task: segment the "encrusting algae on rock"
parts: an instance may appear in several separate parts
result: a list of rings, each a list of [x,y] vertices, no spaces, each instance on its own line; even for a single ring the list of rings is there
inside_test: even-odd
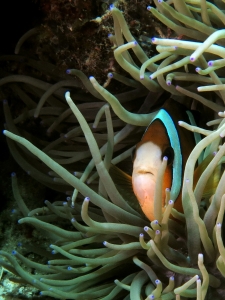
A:
[[[156,8],[148,7],[148,11],[181,37],[176,39],[152,38],[159,54],[149,59],[131,34],[121,11],[114,6],[110,6],[110,12],[113,16],[115,33],[112,38],[116,47],[114,51],[115,59],[130,77],[110,72],[109,77],[122,82],[132,90],[114,96],[93,77],[88,78],[79,70],[67,70],[67,78],[52,84],[24,75],[14,75],[0,79],[0,85],[9,84],[15,88],[27,107],[26,112],[13,119],[7,101],[3,101],[6,123],[5,133],[11,153],[24,170],[40,182],[47,186],[71,195],[66,201],[45,202],[45,207],[29,210],[21,196],[17,184],[16,174],[12,172],[12,184],[15,199],[23,216],[18,222],[22,224],[29,224],[48,233],[51,238],[50,252],[47,265],[30,260],[16,249],[11,254],[0,250],[0,255],[5,258],[0,264],[16,276],[13,280],[28,283],[40,290],[40,294],[58,299],[183,299],[194,298],[198,300],[211,299],[222,299],[225,295],[225,250],[222,238],[222,229],[225,206],[225,191],[223,167],[225,147],[223,140],[225,135],[224,90],[224,43],[225,5],[223,1],[210,2],[197,0],[154,1]],[[111,166],[127,159],[133,151],[136,143],[132,138],[137,126],[147,127],[159,113],[151,103],[153,95],[159,98],[163,91],[170,93],[170,98],[190,108],[201,109],[203,115],[207,113],[206,107],[219,115],[208,123],[209,129],[198,127],[190,114],[188,123],[181,119],[178,126],[195,133],[196,145],[188,156],[185,168],[181,175],[175,171],[182,167],[176,145],[171,144],[174,157],[171,162],[173,175],[172,185],[180,185],[182,205],[181,211],[176,210],[176,198],[171,187],[166,187],[164,198],[163,182],[168,160],[166,155],[161,158],[156,178],[152,208],[154,217],[145,218],[131,187],[127,182],[113,180],[116,170]],[[43,118],[49,131],[68,132],[49,143],[39,137],[33,137],[18,125],[32,115]],[[74,75],[79,78],[91,95],[85,98],[78,88],[79,84]],[[137,112],[132,112],[134,103],[142,96],[147,96]],[[61,219],[73,226],[75,230],[67,230],[56,225]],[[46,73],[51,72],[51,65],[40,66]],[[165,123],[167,134],[171,132],[170,123]],[[38,274],[30,274],[29,268],[37,270]],[[74,162],[79,168],[74,177]],[[206,98],[199,94],[207,90]],[[30,96],[41,99],[36,103]],[[34,68],[41,68],[30,60]],[[22,88],[14,82],[23,82]]]

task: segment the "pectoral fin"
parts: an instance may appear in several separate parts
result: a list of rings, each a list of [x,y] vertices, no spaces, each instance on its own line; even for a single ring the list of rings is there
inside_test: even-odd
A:
[[[126,173],[116,166],[111,164],[109,171],[109,173],[113,180],[119,192],[127,203],[134,209],[144,216],[144,215],[141,209],[138,201],[133,191],[132,184],[132,177],[128,174]]]

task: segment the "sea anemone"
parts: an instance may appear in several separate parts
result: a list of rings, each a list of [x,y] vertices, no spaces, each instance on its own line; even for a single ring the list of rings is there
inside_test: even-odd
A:
[[[224,111],[225,98],[223,73],[225,62],[224,42],[225,32],[222,28],[225,24],[224,1],[215,1],[220,8],[210,2],[200,0],[164,1],[154,1],[156,8],[148,7],[149,12],[175,32],[174,38],[153,38],[152,43],[157,45],[156,49],[159,53],[149,59],[131,33],[121,11],[112,5],[107,13],[113,15],[115,35],[110,36],[115,46],[114,55],[118,63],[131,77],[110,72],[109,79],[114,78],[133,89],[114,96],[93,77],[88,78],[79,70],[68,70],[64,78],[53,85],[26,75],[11,75],[0,80],[0,85],[11,83],[11,86],[25,103],[27,110],[16,118],[12,118],[7,101],[3,101],[7,127],[4,131],[11,153],[24,170],[40,182],[59,191],[67,192],[69,196],[67,201],[44,202],[46,206],[32,210],[28,208],[20,194],[15,173],[11,173],[14,197],[23,216],[17,223],[33,225],[36,229],[46,231],[51,241],[51,253],[39,246],[38,253],[49,259],[47,265],[30,260],[15,249],[11,254],[0,250],[1,259],[0,264],[16,276],[13,280],[29,284],[40,290],[41,295],[62,299],[181,299],[194,298],[202,300],[211,298],[220,299],[224,296],[225,252],[222,237],[222,228],[225,205],[224,176],[220,170],[224,160],[225,145],[221,142],[225,136]],[[118,185],[113,180],[113,165],[123,161],[131,155],[137,139],[134,133],[138,132],[137,126],[147,126],[156,115],[155,104],[150,101],[153,94],[157,101],[163,91],[169,92],[175,101],[191,103],[193,108],[198,101],[220,115],[207,124],[214,129],[209,130],[181,121],[179,125],[203,136],[189,156],[183,176],[182,197],[183,213],[173,208],[175,198],[170,200],[170,191],[166,191],[165,207],[158,205],[163,176],[166,160],[162,161],[155,191],[155,213],[157,220],[147,221],[138,205],[137,201],[125,184]],[[20,125],[33,115],[48,126],[48,133],[54,131],[58,133],[57,139],[43,140],[39,134],[35,138]],[[49,64],[40,64],[28,58],[25,63],[35,69],[50,74],[59,80],[60,74]],[[196,183],[194,183],[196,163],[207,162]],[[91,96],[80,91],[80,83],[70,75],[79,77]],[[75,230],[62,229],[63,219],[73,226]],[[205,195],[204,189],[213,180],[211,192]],[[203,97],[198,93],[211,90],[216,93]],[[37,270],[37,274],[30,274],[29,268]],[[36,103],[30,96],[41,99]],[[22,88],[14,82],[23,82]],[[105,99],[109,104],[101,104]],[[105,121],[100,121],[105,113]],[[77,171],[74,177],[74,165]],[[84,198],[81,203],[80,193]],[[136,104],[138,98],[141,103]]]

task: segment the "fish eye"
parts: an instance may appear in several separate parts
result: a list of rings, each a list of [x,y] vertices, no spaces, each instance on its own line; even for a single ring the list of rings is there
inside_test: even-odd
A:
[[[172,165],[174,158],[174,151],[172,147],[167,147],[162,154],[161,160],[162,159],[164,158],[162,157],[166,157],[164,156],[168,157],[168,161],[167,163],[168,167],[170,165]]]

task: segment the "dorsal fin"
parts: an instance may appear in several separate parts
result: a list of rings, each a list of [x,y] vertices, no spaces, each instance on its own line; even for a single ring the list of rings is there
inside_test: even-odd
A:
[[[210,177],[209,178],[204,190],[203,194],[203,198],[208,198],[212,195],[214,194],[220,179],[221,175],[221,164],[219,164],[214,170]],[[214,156],[213,154],[209,154],[198,166],[195,170],[194,175],[194,188],[202,174],[205,170],[213,158]]]

